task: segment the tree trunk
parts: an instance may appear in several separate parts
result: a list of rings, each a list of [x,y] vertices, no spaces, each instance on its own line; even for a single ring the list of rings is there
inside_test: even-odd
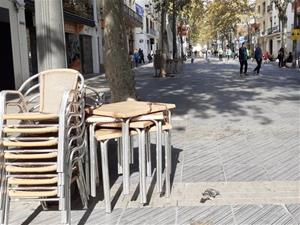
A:
[[[176,24],[176,4],[175,0],[173,0],[173,10],[172,25],[173,41],[173,61],[176,57],[177,59],[177,39]]]
[[[282,28],[281,31],[281,42],[282,48],[283,46],[285,50],[286,49],[286,45],[287,33],[287,20],[286,18],[282,18],[280,19]]]
[[[161,8],[161,23],[160,40],[160,46],[161,58],[160,73],[160,77],[166,77],[166,57],[167,59],[166,52],[166,46],[165,40],[167,35],[166,30],[166,9],[165,4],[166,6],[165,0],[164,3]]]
[[[117,0],[103,0],[104,20],[105,25],[104,32],[104,43],[105,65],[104,63],[106,77],[107,77],[112,96],[112,102],[124,101],[128,98],[136,98],[135,85],[134,75],[129,63],[128,58],[128,51],[126,31],[125,24],[123,18],[124,18],[123,1]]]

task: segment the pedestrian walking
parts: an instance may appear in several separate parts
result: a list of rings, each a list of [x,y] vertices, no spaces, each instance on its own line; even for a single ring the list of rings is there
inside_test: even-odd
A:
[[[145,64],[144,58],[144,54],[142,49],[139,49],[138,54],[139,54],[140,62],[141,63]]]
[[[193,52],[191,52],[191,63],[194,63],[195,55],[195,53]]]
[[[278,57],[277,57],[279,61],[278,65],[279,67],[280,68],[284,66],[284,56],[285,52],[284,54],[284,49],[285,48],[281,47],[278,53]]]
[[[135,66],[138,67],[138,64],[140,60],[139,52],[138,52],[136,48],[133,55],[134,56]]]
[[[242,43],[242,45],[239,50],[239,54],[240,70],[240,75],[242,78],[243,71],[243,67],[244,69],[244,75],[247,75],[248,61],[247,63],[248,58],[246,46],[245,48],[244,44],[246,43]]]
[[[262,61],[262,51],[258,43],[257,45],[254,53],[254,57],[257,63],[257,65],[255,69],[254,68],[254,73],[256,72],[257,75],[259,75],[261,67]]]
[[[227,60],[229,61],[230,58],[232,54],[232,52],[231,50],[228,45],[226,51]]]

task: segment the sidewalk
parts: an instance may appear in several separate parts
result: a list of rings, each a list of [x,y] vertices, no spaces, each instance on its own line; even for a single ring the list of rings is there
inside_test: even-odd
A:
[[[75,224],[216,224],[224,225],[273,224],[300,224],[300,168],[299,164],[300,128],[300,96],[299,92],[300,78],[298,71],[277,68],[271,64],[263,65],[261,77],[251,75],[244,80],[239,77],[239,62],[219,62],[212,59],[209,63],[201,59],[196,59],[195,64],[185,63],[183,72],[172,77],[162,78],[153,78],[154,71],[150,64],[138,68],[135,72],[139,100],[175,103],[177,107],[173,113],[172,154],[172,191],[170,199],[159,197],[155,189],[155,169],[152,177],[148,179],[148,193],[149,205],[142,207],[138,201],[138,181],[137,164],[132,168],[131,183],[131,194],[127,196],[120,195],[121,179],[112,171],[112,199],[115,195],[115,206],[112,214],[105,214],[100,190],[99,202],[94,199],[88,210],[76,209],[72,210],[72,219]],[[12,207],[11,224],[48,224],[57,224],[59,220],[58,211],[45,211],[37,213],[37,205],[24,203],[23,208]],[[103,76],[96,76],[86,81],[94,87],[107,90],[107,84]],[[217,190],[221,194],[200,204],[202,193],[209,188]],[[109,159],[115,172],[114,160],[115,155],[111,153]],[[249,63],[249,71],[253,70],[255,63]],[[155,159],[155,144],[151,145]]]

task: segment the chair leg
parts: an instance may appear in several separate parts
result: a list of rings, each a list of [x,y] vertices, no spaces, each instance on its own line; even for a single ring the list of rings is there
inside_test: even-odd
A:
[[[85,174],[84,172],[86,181],[85,183],[86,183],[87,194],[89,195],[90,193],[90,171],[89,167],[90,169],[89,161],[90,161],[88,152],[89,152],[88,138],[88,134],[85,130],[85,138],[84,142],[85,140],[86,153],[84,159],[85,157],[85,163],[84,161],[85,169]]]
[[[69,176],[65,179],[64,192],[64,197],[61,198],[59,202],[59,207],[61,210],[61,223],[65,225],[71,225],[71,203],[70,188],[71,190],[70,182],[71,184]]]
[[[78,178],[76,180],[79,191],[79,192],[83,206],[86,209],[88,205],[88,200],[87,193],[86,184],[83,174],[83,167],[81,162],[79,160],[78,164],[79,163],[78,167],[79,171]]]
[[[102,140],[100,143],[101,151],[102,169],[103,184],[104,196],[105,205],[106,211],[107,213],[111,213],[111,208],[110,195],[110,191],[109,172],[108,164],[107,147],[107,140],[103,142]]]
[[[96,163],[97,159],[95,154],[97,150],[97,148],[94,135],[95,131],[95,127],[94,125],[90,125],[89,128],[90,150],[90,173],[91,189],[90,187],[91,196],[94,197],[96,196],[96,169],[97,171]]]
[[[157,176],[157,192],[160,193],[162,192],[162,134],[161,129],[162,131],[162,125],[161,121],[158,122],[157,135],[156,151],[157,168],[157,172],[156,170]]]
[[[40,203],[41,205],[43,210],[48,210],[47,202],[45,201],[41,201]]]
[[[9,224],[9,216],[10,202],[10,198],[7,194],[4,208],[5,207],[4,222],[5,225]]]
[[[130,164],[133,164],[134,162],[134,137],[132,136],[130,136]]]
[[[117,143],[118,147],[117,154],[118,154],[117,158],[118,156],[118,174],[122,174],[123,172],[123,168],[122,163],[123,165],[122,160],[123,162],[122,147],[122,139],[120,138],[119,137],[117,142],[119,143]]]
[[[171,168],[171,132],[170,130],[167,130],[163,133],[165,133],[165,167],[166,173],[165,171],[166,177],[166,197],[168,197],[170,196],[171,186],[170,182],[171,170],[172,166]]]
[[[145,131],[144,129],[140,132],[139,139],[139,168],[140,186],[140,202],[143,204],[147,202],[146,195],[146,165],[145,147]]]
[[[5,223],[7,216],[7,214],[10,212],[7,212],[7,203],[9,199],[7,188],[7,184],[6,180],[5,175],[1,178],[3,178],[2,185],[3,185],[2,187],[2,191],[1,196],[2,194],[1,203],[2,212],[1,215],[1,225],[5,225],[8,223]]]
[[[146,152],[147,168],[147,176],[150,177],[151,177],[152,173],[151,155],[151,143],[150,132],[147,132],[146,137]]]

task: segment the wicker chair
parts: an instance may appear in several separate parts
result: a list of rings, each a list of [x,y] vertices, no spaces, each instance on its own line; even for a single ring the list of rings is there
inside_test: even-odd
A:
[[[63,224],[71,224],[70,214],[71,206],[70,186],[73,181],[77,183],[83,205],[87,206],[88,195],[87,194],[83,164],[85,160],[86,143],[84,100],[84,78],[78,71],[67,69],[54,69],[41,72],[27,80],[18,91],[1,91],[0,96],[0,140],[1,162],[1,224],[8,224],[9,204],[11,200],[22,199],[39,201],[44,204],[49,201],[58,201]],[[18,113],[10,113],[11,106],[14,112],[19,109]]]

